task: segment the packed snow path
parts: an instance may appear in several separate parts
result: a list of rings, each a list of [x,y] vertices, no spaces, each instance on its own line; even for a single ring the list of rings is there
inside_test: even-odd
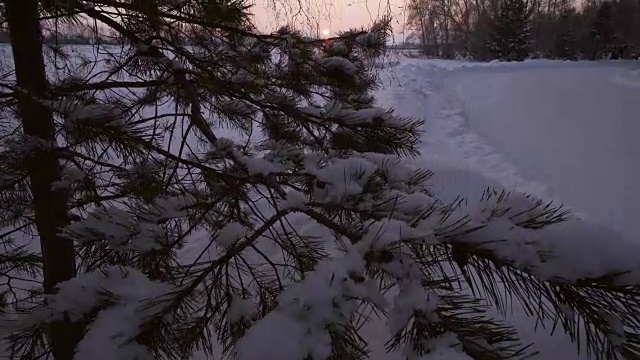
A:
[[[452,75],[447,69],[438,67],[438,63],[422,60],[403,60],[400,65],[383,72],[384,88],[378,93],[380,104],[393,108],[401,115],[425,119],[424,133],[420,147],[422,156],[415,161],[423,164],[435,171],[434,186],[443,200],[452,200],[459,195],[467,197],[479,197],[487,186],[503,186],[509,188],[524,189],[528,192],[541,197],[550,197],[550,190],[544,185],[527,179],[521,176],[521,171],[514,166],[508,158],[499,152],[482,136],[472,130],[469,125],[469,119],[459,98],[450,91],[447,77]]]
[[[427,119],[422,149],[427,164],[434,161],[473,171],[488,177],[509,188],[513,188],[545,198],[561,201],[580,214],[617,230],[632,238],[640,232],[640,222],[634,220],[640,215],[640,173],[638,157],[640,153],[640,86],[639,65],[629,62],[611,63],[578,63],[535,61],[518,64],[483,64],[403,59],[398,66],[385,71],[385,87],[380,93],[381,103],[394,108],[403,115]],[[465,195],[476,196],[488,183],[457,175],[454,179],[465,189]],[[452,174],[448,172],[434,180],[447,185],[442,191],[459,187],[451,186]]]

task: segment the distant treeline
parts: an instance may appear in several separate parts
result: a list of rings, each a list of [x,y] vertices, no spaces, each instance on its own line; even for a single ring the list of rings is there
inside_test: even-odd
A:
[[[453,58],[460,57],[486,61],[495,59],[520,60],[530,57],[577,60],[582,59],[593,60],[605,58],[637,58],[640,53],[640,0],[618,0],[614,1],[586,0],[580,4],[573,0],[409,0],[409,23],[414,43],[419,44],[425,54],[432,57]]]

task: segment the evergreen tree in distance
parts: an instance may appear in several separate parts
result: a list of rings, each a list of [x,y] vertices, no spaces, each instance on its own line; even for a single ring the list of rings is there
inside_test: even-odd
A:
[[[370,61],[383,53],[391,22],[383,18],[367,30],[349,30],[328,41],[311,39],[288,26],[267,34],[259,32],[250,21],[250,6],[241,0],[44,1],[5,0],[15,65],[3,63],[1,83],[0,210],[4,299],[2,319],[5,351],[13,359],[188,359],[198,354],[246,360],[367,359],[373,341],[402,352],[407,359],[453,358],[490,359],[522,359],[534,355],[539,344],[525,344],[511,326],[490,317],[486,310],[495,307],[507,316],[513,299],[530,315],[557,326],[596,358],[638,358],[640,268],[625,248],[615,254],[616,234],[572,218],[564,209],[521,194],[487,190],[479,203],[444,203],[429,187],[431,172],[405,160],[416,155],[423,121],[401,117],[376,105],[373,93],[379,83]],[[50,33],[76,22],[94,22],[123,38],[123,46],[41,47],[43,27]],[[382,326],[390,336],[372,339],[364,337],[366,327]],[[519,49],[510,49],[504,56],[521,58]]]
[[[494,17],[490,41],[490,46],[495,58],[507,61],[521,61],[527,58],[530,52],[531,21],[532,8],[527,0],[501,0],[498,14]]]
[[[554,55],[560,59],[577,60],[580,56],[575,49],[578,49],[578,39],[576,35],[577,30],[576,29],[578,23],[577,19],[578,19],[577,15],[574,9],[570,8],[562,11],[558,21],[558,27],[554,47]]]

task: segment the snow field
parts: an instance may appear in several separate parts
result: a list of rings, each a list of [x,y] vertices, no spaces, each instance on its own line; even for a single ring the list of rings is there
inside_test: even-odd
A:
[[[640,229],[636,219],[640,207],[637,156],[639,152],[636,136],[640,109],[638,86],[638,63],[632,62],[586,63],[535,60],[522,63],[471,63],[455,61],[404,59],[400,65],[386,71],[384,88],[378,94],[383,106],[393,106],[401,115],[426,118],[421,155],[415,162],[424,164],[436,173],[431,181],[435,192],[445,201],[453,201],[457,195],[477,200],[487,187],[514,189],[545,199],[563,203],[573,210],[574,217],[585,218],[621,232],[631,242]],[[536,343],[540,359],[580,359],[567,336],[558,332],[551,336],[549,328],[526,317],[522,308],[515,303],[507,322],[517,327],[524,340]],[[579,262],[593,257],[591,253],[604,244],[584,244],[573,249],[565,247],[568,256]],[[611,242],[622,253],[628,241]],[[566,240],[574,244],[576,234],[570,234]]]

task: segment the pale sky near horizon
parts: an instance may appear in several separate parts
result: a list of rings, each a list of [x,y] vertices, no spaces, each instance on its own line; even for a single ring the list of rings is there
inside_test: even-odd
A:
[[[350,28],[370,25],[373,21],[387,14],[391,14],[393,18],[394,32],[397,36],[402,31],[404,20],[404,8],[405,0],[253,0],[255,6],[250,10],[255,16],[256,23],[262,30],[271,31],[292,21],[302,29],[321,32],[326,31],[332,36],[338,31]],[[273,3],[277,3],[275,10]],[[302,8],[305,12],[298,11]]]

